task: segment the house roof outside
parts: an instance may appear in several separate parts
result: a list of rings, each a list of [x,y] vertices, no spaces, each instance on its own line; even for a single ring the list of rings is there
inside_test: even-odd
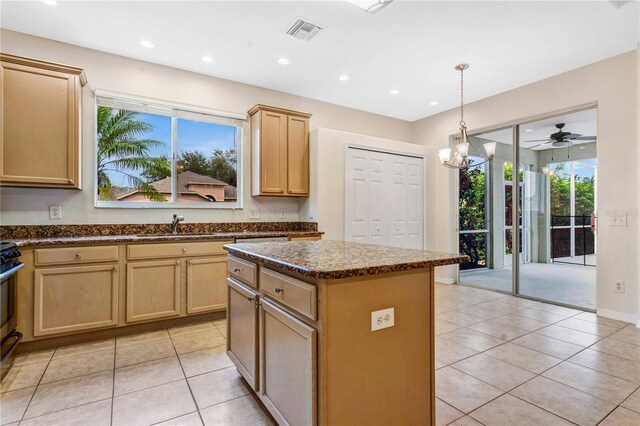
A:
[[[205,201],[211,201],[197,192],[189,189],[190,185],[207,186],[224,187],[224,201],[233,201],[237,200],[237,188],[217,179],[190,171],[186,171],[178,174],[177,191],[180,194],[189,194],[200,195]],[[171,176],[151,183],[149,184],[163,194],[171,194]],[[117,199],[122,200],[140,191],[134,189],[118,196]]]

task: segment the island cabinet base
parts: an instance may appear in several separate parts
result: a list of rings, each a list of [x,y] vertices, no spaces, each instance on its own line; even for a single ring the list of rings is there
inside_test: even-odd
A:
[[[319,423],[325,425],[424,425],[435,424],[434,310],[433,302],[434,282],[432,268],[387,274],[323,281],[319,306],[322,323],[319,346]],[[392,327],[371,332],[371,312],[394,307],[395,323]]]
[[[335,279],[315,279],[280,269],[256,265],[259,271],[257,283],[251,286],[236,273],[229,271],[228,353],[277,422],[282,425],[435,425],[434,346],[434,276],[432,267],[404,271]],[[372,312],[393,307],[395,319],[393,327],[372,331]],[[317,314],[308,312],[308,299],[317,305]],[[274,282],[280,276],[282,283]]]

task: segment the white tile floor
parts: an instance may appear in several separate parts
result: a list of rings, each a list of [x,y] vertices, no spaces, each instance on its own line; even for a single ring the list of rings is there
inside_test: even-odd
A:
[[[0,396],[0,425],[127,425],[216,425],[220,424],[239,425],[273,424],[272,420],[242,380],[226,354],[226,321],[208,321],[197,324],[26,354],[17,357],[15,364],[2,384]]]
[[[610,425],[640,425],[640,330],[629,324],[597,317],[592,314],[473,288],[436,284],[436,379],[437,425],[549,425],[553,424]],[[221,320],[21,355],[2,385],[0,396],[0,424],[5,425],[194,425],[242,425],[273,424],[272,420],[240,377],[225,353],[226,322]]]

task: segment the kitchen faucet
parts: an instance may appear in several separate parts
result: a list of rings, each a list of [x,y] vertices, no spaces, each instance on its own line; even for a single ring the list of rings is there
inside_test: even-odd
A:
[[[180,222],[184,221],[184,216],[179,216],[175,214],[173,215],[172,226],[172,234],[177,235],[178,231],[178,226]]]

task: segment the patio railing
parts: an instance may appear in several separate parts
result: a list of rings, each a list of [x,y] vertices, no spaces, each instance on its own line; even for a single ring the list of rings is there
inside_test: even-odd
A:
[[[587,262],[587,256],[595,255],[595,238],[592,220],[592,216],[582,215],[551,215],[550,237],[551,251],[551,261],[554,263],[562,263],[587,266],[596,266],[594,262],[593,264]],[[577,261],[564,260],[568,258]],[[582,258],[581,262],[577,259]]]

